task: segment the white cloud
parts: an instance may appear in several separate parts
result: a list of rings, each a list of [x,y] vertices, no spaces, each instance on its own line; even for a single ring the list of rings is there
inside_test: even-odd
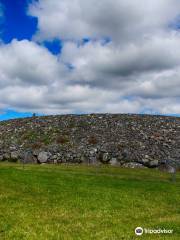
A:
[[[140,74],[139,84],[134,79],[134,74],[126,83],[117,85],[116,88],[109,88],[102,84],[97,86],[98,79],[94,79],[95,83],[90,82],[86,83],[77,80],[80,71],[88,72],[86,70],[90,63],[85,69],[76,55],[76,47],[74,50],[74,62],[77,66],[71,74],[68,69],[64,64],[64,59],[68,60],[68,52],[62,54],[61,57],[52,55],[48,50],[34,43],[27,41],[20,41],[14,40],[10,45],[0,45],[0,86],[0,96],[1,108],[12,108],[19,111],[28,111],[51,114],[56,113],[97,112],[129,112],[133,113],[151,109],[160,113],[180,113],[179,94],[177,90],[180,86],[178,79],[179,73],[175,63],[176,75],[173,70],[163,71],[157,74],[153,72],[148,74],[144,73]],[[87,53],[88,46],[84,46],[80,55],[82,57]],[[104,76],[104,81],[107,82],[110,75],[106,76],[103,72]],[[97,48],[102,46],[96,45],[91,47]],[[88,62],[89,53],[85,58]],[[74,49],[70,45],[67,49]],[[174,80],[168,82],[169,77]],[[159,89],[164,89],[161,94]],[[78,70],[78,65],[82,67]],[[114,75],[111,75],[112,80]],[[94,74],[90,72],[92,76]],[[66,50],[66,45],[64,50]],[[171,90],[172,94],[170,95]]]
[[[13,40],[10,44],[2,44],[0,47],[0,74],[1,78],[0,80],[0,84],[3,88],[4,83],[7,87],[7,84],[16,86],[18,84],[30,86],[33,85],[43,86],[52,81],[53,81],[52,76],[55,78],[59,78],[62,70],[59,66],[57,59],[53,57],[53,55],[45,48],[40,47],[35,43],[24,40],[19,42],[17,40]]]
[[[12,108],[19,111],[28,111],[51,114],[56,113],[122,112],[126,113],[155,112],[166,114],[180,113],[180,33],[170,27],[180,12],[180,0],[154,0],[150,1],[140,0],[114,0],[92,1],[76,0],[40,0],[30,5],[29,14],[38,17],[38,31],[35,36],[34,42],[13,40],[9,45],[0,44],[0,108]],[[51,53],[44,47],[38,44],[35,40],[42,41],[56,38],[64,39],[62,53],[56,56]],[[90,37],[91,41],[82,45],[82,38]],[[104,36],[112,40],[108,43],[104,43]],[[69,69],[68,64],[74,68]]]
[[[29,14],[38,17],[38,24],[39,30],[37,34],[37,39],[52,39],[56,37],[63,39],[81,39],[85,37],[97,38],[110,37],[114,42],[121,43],[133,42],[138,39],[143,39],[146,35],[150,35],[167,30],[169,23],[174,20],[179,13],[180,8],[180,4],[179,0],[153,0],[149,1],[141,0],[105,0],[99,1],[93,0],[89,1],[79,0],[51,0],[53,1],[45,0],[40,0],[29,6]]]
[[[145,41],[141,44],[127,44],[125,47],[115,46],[112,42],[104,46],[99,42],[90,42],[86,45],[78,46],[74,43],[66,43],[64,46],[61,57],[64,62],[69,62],[74,66],[74,70],[71,75],[72,81],[83,84],[87,83],[91,85],[103,88],[115,88],[125,86],[130,82],[135,85],[140,76],[142,81],[142,76],[156,73],[163,74],[164,71],[170,70],[179,67],[180,59],[180,37],[179,33],[166,36],[165,35],[152,38]]]
[[[22,111],[32,111],[44,113],[60,113],[83,112],[100,111],[101,107],[110,101],[114,101],[120,96],[110,91],[98,89],[93,89],[87,86],[82,86],[79,84],[72,85],[68,84],[69,80],[69,71],[68,69],[59,58],[53,55],[46,49],[32,42],[26,41],[28,40],[20,41],[14,40],[13,42],[7,45],[0,45],[0,100],[2,108],[11,108]]]

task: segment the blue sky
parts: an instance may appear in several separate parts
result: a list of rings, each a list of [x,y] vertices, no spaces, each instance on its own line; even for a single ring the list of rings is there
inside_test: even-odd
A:
[[[28,4],[29,0],[14,0],[16,1],[8,0],[2,0],[0,1],[3,5],[3,9],[4,17],[3,21],[1,25],[1,38],[3,42],[8,44],[9,43],[14,39],[23,40],[23,39],[27,39],[31,40],[33,35],[36,31],[37,27],[37,19],[33,17],[27,16],[26,11]],[[6,120],[12,118],[31,116],[32,116],[32,113],[24,113],[18,112],[11,110],[6,110],[1,112],[0,115],[0,120]]]
[[[1,38],[3,42],[7,44],[11,42],[13,39],[22,40],[26,39],[31,40],[37,29],[37,18],[35,17],[30,16],[27,14],[28,4],[32,2],[31,0],[14,0],[16,1],[8,0],[1,0],[0,2],[2,3],[3,7],[4,18],[2,23],[1,26]],[[32,112],[17,112],[13,110],[8,110],[4,109],[0,114],[0,120],[5,120],[15,118],[27,117],[32,116]],[[61,41],[57,39],[52,40],[54,41],[44,41],[42,44],[48,48],[53,54],[58,54],[61,48]]]
[[[153,0],[145,4],[143,0],[126,1],[120,0],[113,1],[107,0],[98,3],[94,0],[90,1],[77,0],[76,3],[69,0],[55,0],[51,1],[43,0],[36,1],[24,0],[0,0],[0,120],[28,116],[35,112],[39,114],[83,113],[98,112],[127,113],[145,113],[171,115],[180,115],[180,39],[179,26],[180,4],[178,0],[159,1]]]
[[[15,118],[19,118],[30,117],[32,116],[32,113],[24,113],[18,112],[11,110],[7,110],[4,112],[0,113],[0,120],[6,120]]]
[[[1,26],[2,32],[1,39],[2,39],[4,43],[10,43],[13,39],[22,40],[26,39],[31,40],[37,29],[37,23],[38,19],[27,14],[28,6],[32,1],[30,0],[14,0],[16,1],[8,0],[1,0],[2,5],[3,3],[4,15],[4,20],[2,25]],[[57,39],[52,40],[54,41],[44,41],[43,44],[54,54],[60,53],[59,52],[61,48],[61,41]]]
[[[36,31],[37,25],[37,18],[31,17],[32,16],[27,16],[26,12],[28,5],[29,0],[14,0],[16,1],[8,0],[1,0],[2,4],[3,4],[4,14],[4,22],[2,26],[2,38],[5,43],[9,43],[10,42],[15,38],[19,40],[27,39],[31,40],[33,35]]]

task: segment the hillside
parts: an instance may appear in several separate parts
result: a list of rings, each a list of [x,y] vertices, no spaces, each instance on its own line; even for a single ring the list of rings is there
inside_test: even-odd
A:
[[[18,160],[25,163],[87,163],[91,164],[104,163],[108,163],[112,165],[134,166],[141,167],[145,166],[150,167],[157,167],[166,160],[169,159],[179,166],[180,162],[180,118],[159,116],[141,115],[109,114],[92,114],[90,115],[66,115],[54,116],[36,117],[12,120],[4,121],[0,122],[0,161],[14,161]]]
[[[20,164],[5,163],[0,165],[0,195],[1,199],[0,204],[0,240],[75,240],[79,239],[84,240],[133,240],[137,239],[162,240],[179,240],[180,232],[179,202],[180,196],[180,175],[178,172],[176,183],[170,181],[170,174],[150,169],[131,169],[108,167],[104,165],[98,167],[80,165],[76,166],[68,165],[26,165],[24,169]],[[173,234],[144,234],[140,238],[136,237],[134,230],[139,226],[148,229],[162,229],[173,230]]]

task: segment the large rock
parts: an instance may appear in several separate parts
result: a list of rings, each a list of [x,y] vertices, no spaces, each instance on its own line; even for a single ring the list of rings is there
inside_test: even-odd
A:
[[[98,158],[100,162],[105,163],[109,163],[110,159],[110,156],[108,152],[100,152]]]
[[[39,153],[37,158],[39,163],[46,163],[48,160],[50,156],[51,155],[47,152],[43,151]]]
[[[5,161],[10,159],[11,157],[9,153],[7,151],[5,154],[4,152],[3,159],[4,161],[5,159]]]
[[[178,162],[177,162],[172,159],[167,159],[160,161],[159,168],[158,166],[159,170],[164,171],[171,173],[174,173],[179,170]]]
[[[19,160],[19,152],[18,151],[14,151],[12,152],[11,153],[11,159],[15,160]]]
[[[110,161],[110,163],[112,166],[116,166],[120,165],[120,164],[117,159],[118,158],[112,158]]]
[[[89,159],[89,163],[92,164],[96,165],[97,164],[97,160],[95,156],[90,156]]]
[[[176,172],[176,168],[175,167],[168,164],[161,164],[158,169],[161,171],[167,172],[170,173],[175,173]]]
[[[154,168],[159,166],[159,161],[157,160],[153,160],[149,162],[148,161],[148,165],[150,168]]]
[[[35,157],[34,157],[32,152],[30,151],[26,151],[28,152],[25,152],[23,157],[21,161],[25,164],[30,164],[38,162],[37,161]]]
[[[134,162],[131,162],[123,164],[123,167],[128,168],[145,168],[147,167],[143,166],[143,164],[138,163]]]
[[[35,149],[34,151],[33,149],[33,155],[36,157],[39,155],[40,151],[39,149]]]

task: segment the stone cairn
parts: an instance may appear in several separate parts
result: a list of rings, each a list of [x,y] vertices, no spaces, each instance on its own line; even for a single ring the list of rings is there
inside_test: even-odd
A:
[[[37,163],[41,164],[48,163],[56,164],[61,163],[74,163],[97,164],[110,164],[114,166],[119,166],[135,168],[142,168],[144,167],[166,169],[170,170],[171,167],[178,170],[180,165],[180,118],[172,117],[145,115],[117,114],[92,114],[88,115],[68,115],[36,117],[4,121],[0,122],[0,161],[10,161],[14,162],[19,161],[25,163]]]

